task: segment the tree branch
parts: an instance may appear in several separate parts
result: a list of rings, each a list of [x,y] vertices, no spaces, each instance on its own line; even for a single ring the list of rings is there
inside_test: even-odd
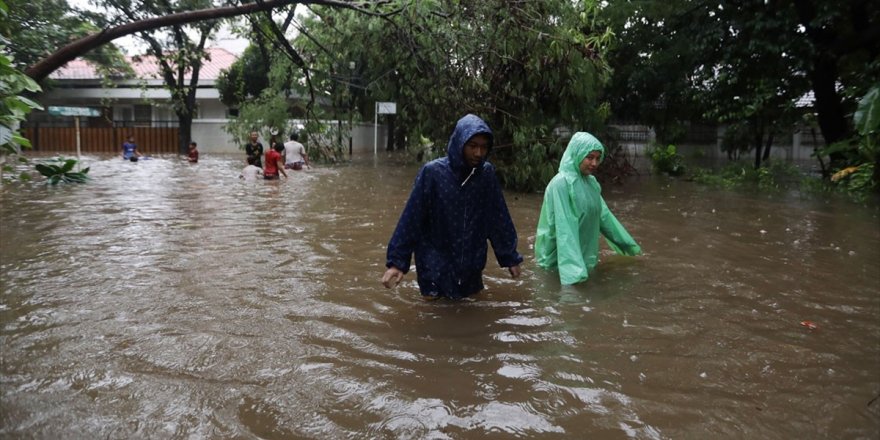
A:
[[[279,7],[294,4],[309,4],[348,9],[374,16],[383,16],[383,14],[366,9],[368,5],[380,6],[386,4],[388,0],[380,0],[371,2],[344,0],[267,0],[261,2],[184,12],[141,20],[102,30],[102,31],[79,39],[57,50],[47,57],[27,69],[25,73],[37,82],[44,80],[50,74],[67,63],[91,50],[124,36],[148,31],[168,26],[184,24],[213,19],[233,17],[261,11],[266,11]]]
[[[268,18],[268,26],[275,38],[275,43],[283,49],[288,58],[296,64],[303,72],[309,91],[310,99],[307,105],[307,111],[311,111],[312,107],[316,101],[314,91],[314,87],[312,83],[308,65],[295,49],[291,45],[284,34],[273,20],[270,14],[266,11]],[[257,5],[265,2],[262,0],[256,0]]]

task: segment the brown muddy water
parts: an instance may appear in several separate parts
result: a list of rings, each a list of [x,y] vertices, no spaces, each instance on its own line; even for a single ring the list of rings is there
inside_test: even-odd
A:
[[[691,183],[646,177],[604,190],[608,203],[646,252],[639,258],[616,257],[607,251],[590,281],[572,288],[535,266],[531,245],[542,196],[506,193],[525,257],[523,278],[511,281],[490,254],[485,291],[472,300],[423,302],[411,273],[396,290],[381,287],[385,248],[418,167],[368,160],[295,174],[288,182],[243,182],[236,179],[244,161],[237,157],[205,157],[197,166],[172,158],[135,162],[87,156],[93,181],[81,186],[12,185],[1,189],[0,278],[0,434],[3,438],[418,439],[537,438],[659,439],[694,438],[880,438],[880,391],[880,222],[877,210],[783,194],[764,196],[706,188]]]

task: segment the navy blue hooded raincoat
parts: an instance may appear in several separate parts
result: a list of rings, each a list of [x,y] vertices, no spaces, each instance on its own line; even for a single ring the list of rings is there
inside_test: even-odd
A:
[[[388,246],[386,267],[394,266],[405,273],[409,270],[411,254],[415,254],[418,282],[422,295],[461,298],[483,290],[482,274],[487,258],[487,239],[491,242],[500,267],[511,267],[520,264],[524,258],[516,251],[517,235],[496,176],[494,166],[484,160],[477,168],[471,168],[465,161],[462,153],[464,144],[474,135],[485,134],[490,138],[490,153],[493,138],[491,130],[485,122],[477,116],[469,114],[459,120],[447,146],[447,156],[425,164],[418,173],[410,196]]]

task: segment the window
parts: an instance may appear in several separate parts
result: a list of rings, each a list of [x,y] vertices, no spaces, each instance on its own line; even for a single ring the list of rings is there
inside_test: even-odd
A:
[[[121,121],[133,121],[133,108],[129,106],[119,106],[118,109],[118,115],[117,119]]]
[[[152,121],[152,106],[148,105],[134,105],[133,109],[135,125],[138,126],[150,126]]]

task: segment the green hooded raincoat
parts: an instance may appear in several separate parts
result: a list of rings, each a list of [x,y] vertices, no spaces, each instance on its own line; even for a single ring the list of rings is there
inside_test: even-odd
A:
[[[535,250],[537,263],[545,269],[558,270],[562,284],[573,284],[585,281],[598,262],[599,238],[601,232],[610,247],[619,254],[633,256],[641,253],[640,247],[610,211],[601,195],[601,187],[594,176],[581,174],[579,165],[590,152],[597,150],[601,152],[604,160],[604,147],[594,136],[585,132],[578,132],[571,139],[559,165],[559,171],[546,188],[536,235]]]

